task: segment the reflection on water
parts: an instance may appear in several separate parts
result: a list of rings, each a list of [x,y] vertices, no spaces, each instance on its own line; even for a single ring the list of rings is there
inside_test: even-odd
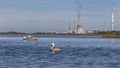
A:
[[[74,37],[75,36],[69,37],[53,37],[53,36],[48,38],[46,37],[40,37],[40,40],[36,41],[24,41],[20,38],[22,37],[11,37],[7,36],[9,37],[0,37],[0,68],[119,68],[120,66],[120,44],[120,39],[105,39],[98,37],[95,38],[95,37]],[[55,42],[57,47],[61,48],[61,51],[57,53],[51,53],[49,49],[50,49],[50,46],[51,42]]]

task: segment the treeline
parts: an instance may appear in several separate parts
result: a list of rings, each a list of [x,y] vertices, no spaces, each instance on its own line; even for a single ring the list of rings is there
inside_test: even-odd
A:
[[[102,31],[98,33],[101,34],[112,34],[112,33],[116,34],[120,34],[120,31],[105,31],[107,32]]]
[[[9,32],[0,32],[0,34],[25,34],[25,32],[16,32],[13,31]]]
[[[8,32],[0,32],[0,34],[58,34],[55,32],[19,32],[12,31]]]
[[[66,35],[74,35],[70,33],[62,33],[50,32],[19,32],[11,31],[9,32],[0,32],[0,34],[58,34],[63,35],[61,34]],[[109,34],[115,33],[116,34],[120,34],[120,31],[111,31],[103,32],[105,31],[100,31],[96,33],[87,33],[87,35],[96,35]],[[73,34],[76,35],[80,35],[78,34]]]

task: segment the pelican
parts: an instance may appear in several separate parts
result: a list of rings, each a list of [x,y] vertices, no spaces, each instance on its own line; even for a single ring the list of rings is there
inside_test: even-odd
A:
[[[50,51],[53,52],[58,52],[62,49],[59,48],[56,48],[55,45],[55,43],[51,43]]]

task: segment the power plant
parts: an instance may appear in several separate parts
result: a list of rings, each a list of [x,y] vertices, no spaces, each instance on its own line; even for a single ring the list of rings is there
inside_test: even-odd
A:
[[[71,29],[71,23],[69,23],[69,28],[68,33],[79,34],[85,34],[83,27],[81,24],[81,13],[80,12],[81,6],[77,0],[76,3],[78,8],[77,13],[77,22],[78,23],[74,22],[74,29]],[[111,31],[115,31],[115,24],[114,26],[115,22],[115,15],[114,11],[115,13],[115,9],[112,5],[111,19]],[[103,31],[106,32],[107,32],[106,27],[106,22],[104,22]],[[96,33],[100,30],[96,29],[92,31],[96,32],[94,33]],[[76,29],[76,27],[77,27],[77,28]]]
[[[70,22],[69,24],[69,28],[68,33],[83,34],[84,34],[83,26],[81,25],[80,20],[80,14],[81,16],[80,12],[81,6],[78,1],[77,3],[76,1],[77,7],[78,5],[77,16],[78,14],[77,19],[77,30],[76,27],[76,23],[74,21],[74,29],[73,31],[70,27]]]
[[[74,22],[74,29],[71,29],[71,22],[69,22],[69,24],[68,33],[81,34],[85,34],[84,29],[83,31],[83,27],[84,26],[80,25],[79,20],[76,26],[76,22]],[[77,30],[76,28],[77,25]]]

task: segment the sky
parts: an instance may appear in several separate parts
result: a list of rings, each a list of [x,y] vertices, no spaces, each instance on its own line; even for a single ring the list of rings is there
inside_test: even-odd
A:
[[[111,16],[112,6],[114,6],[115,10],[115,30],[120,31],[120,10],[119,3],[120,5],[120,0],[0,0],[0,32],[12,31],[23,32],[67,32],[68,30],[68,25],[70,21],[71,23],[71,28],[74,28],[74,22],[77,22],[77,10],[81,11],[80,12],[80,24],[83,26],[84,30],[85,31],[94,29],[98,29],[102,31],[103,29],[104,22],[106,22],[106,26],[107,30],[111,30]],[[80,6],[82,7],[79,7]]]

